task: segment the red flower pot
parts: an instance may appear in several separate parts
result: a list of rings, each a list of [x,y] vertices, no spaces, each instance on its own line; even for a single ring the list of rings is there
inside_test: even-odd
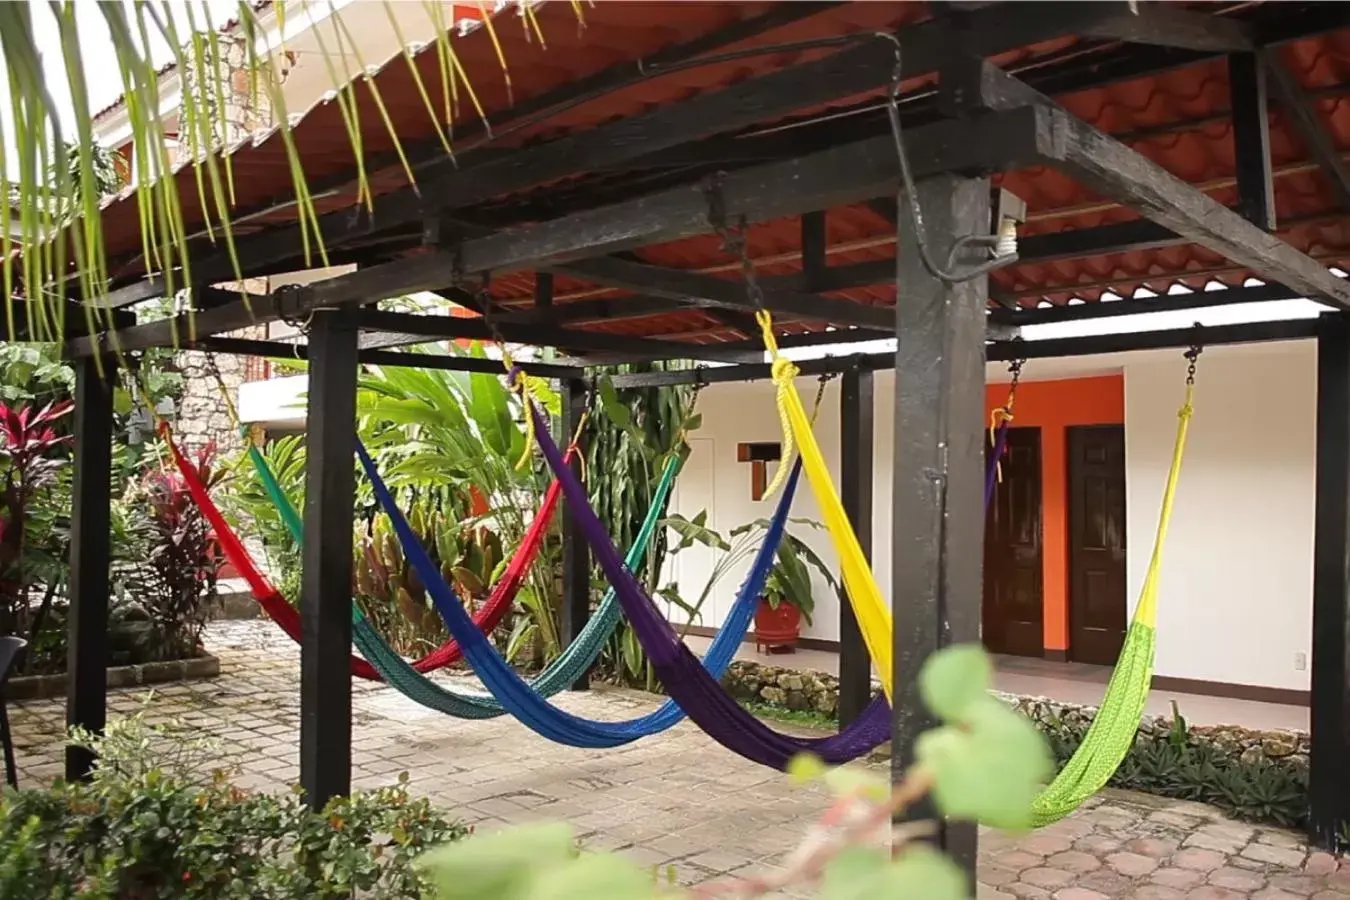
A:
[[[761,598],[754,617],[756,644],[757,650],[766,650],[770,653],[790,653],[794,651],[800,635],[801,611],[794,605],[784,602],[773,608]]]

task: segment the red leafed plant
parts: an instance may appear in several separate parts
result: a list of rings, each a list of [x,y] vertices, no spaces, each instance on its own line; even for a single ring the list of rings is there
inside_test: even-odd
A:
[[[14,407],[0,404],[0,602],[9,621],[0,624],[6,632],[15,633],[26,624],[28,607],[27,582],[22,573],[26,527],[30,517],[30,507],[38,493],[55,482],[60,468],[68,462],[59,451],[70,441],[69,435],[60,435],[53,425],[74,406],[70,400],[48,404],[35,411],[32,406]]]
[[[157,649],[162,659],[192,658],[215,599],[222,556],[217,539],[178,472],[155,468],[144,474],[135,492],[135,506],[140,507],[130,530],[139,542],[144,562],[128,573],[128,584],[132,591],[131,599],[144,608],[155,633]],[[208,444],[189,456],[208,488],[222,481],[225,472],[215,469],[216,445]]]

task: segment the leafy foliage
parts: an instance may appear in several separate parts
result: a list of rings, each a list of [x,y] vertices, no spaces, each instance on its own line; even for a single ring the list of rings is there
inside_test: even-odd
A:
[[[759,518],[735,527],[725,537],[707,525],[707,512],[703,510],[691,519],[678,514],[669,517],[662,523],[678,535],[680,540],[671,551],[672,555],[698,544],[722,552],[698,600],[690,605],[696,610],[701,608],[715,586],[740,563],[756,554],[771,523],[768,518]],[[811,570],[817,572],[830,588],[837,592],[841,589],[833,574],[820,556],[800,538],[786,530],[775,554],[775,562],[765,583],[762,598],[773,609],[786,602],[800,609],[803,618],[809,625],[814,608]],[[789,523],[821,529],[820,524],[807,518],[789,518]]]
[[[176,471],[151,468],[134,484],[130,497],[129,536],[139,550],[134,559],[119,566],[119,573],[133,600],[145,613],[151,637],[145,646],[154,648],[157,659],[184,659],[195,655],[216,595],[218,572],[223,559],[216,537],[190,493],[182,476]],[[216,451],[212,443],[197,451],[193,463],[209,490],[222,481],[225,473],[214,466]]]
[[[35,614],[31,608],[29,591],[35,571],[47,570],[54,583],[59,576],[49,570],[58,568],[51,559],[52,537],[56,524],[48,515],[50,508],[34,509],[37,499],[58,483],[59,475],[66,463],[66,447],[70,438],[59,433],[55,425],[73,407],[69,400],[49,402],[38,410],[31,406],[11,407],[0,405],[0,617],[0,626],[7,634],[24,634],[33,640],[51,602],[51,593],[46,597]]]
[[[449,822],[425,802],[410,799],[403,784],[335,800],[319,813],[308,810],[297,793],[274,795],[248,793],[232,785],[226,772],[204,768],[219,748],[179,721],[150,726],[141,714],[111,722],[106,737],[73,734],[76,743],[96,750],[100,758],[91,783],[5,793],[0,807],[0,897],[82,897],[127,900],[156,897],[293,900],[352,894],[385,900],[424,897],[429,886],[410,861],[429,846],[461,837],[467,830]]]
[[[632,546],[650,509],[662,470],[671,456],[688,454],[685,438],[699,427],[702,419],[696,412],[696,391],[689,386],[616,390],[609,377],[618,374],[686,368],[686,362],[621,365],[603,369],[596,386],[598,408],[592,413],[587,444],[588,499],[618,547]],[[653,689],[658,682],[642,648],[625,620],[620,624],[603,651],[598,665],[622,683]],[[649,543],[645,558],[634,574],[650,589],[656,589],[669,550],[664,529],[658,529]],[[673,586],[668,585],[659,590],[662,596],[680,606],[684,602]],[[597,577],[596,584],[602,591],[605,583]]]
[[[1193,732],[1174,704],[1172,729],[1164,735],[1141,731],[1111,782],[1113,786],[1211,804],[1237,818],[1257,823],[1299,828],[1306,822],[1308,811],[1308,776],[1305,768],[1264,758],[1245,760],[1241,754],[1223,748]],[[1087,725],[1056,719],[1036,722],[1046,736],[1056,758],[1062,762],[1081,744]]]

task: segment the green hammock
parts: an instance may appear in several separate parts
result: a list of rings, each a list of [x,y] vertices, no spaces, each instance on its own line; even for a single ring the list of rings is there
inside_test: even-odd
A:
[[[437,684],[415,670],[383,639],[354,601],[351,605],[354,643],[364,657],[389,684],[421,705],[455,717],[473,719],[493,718],[505,712],[495,698],[485,692],[453,690]],[[551,697],[564,690],[591,668],[620,620],[621,610],[615,591],[611,586],[579,636],[530,683],[534,690],[543,697]],[[652,503],[624,563],[631,569],[637,568],[655,531],[682,461],[681,455],[673,454],[667,462],[655,490]],[[280,515],[285,526],[297,543],[303,543],[303,525],[299,514],[281,487],[266,460],[256,447],[249,446],[248,455],[268,496]]]
[[[1188,379],[1184,403],[1179,411],[1173,457],[1167,477],[1153,550],[1137,606],[1100,707],[1081,744],[1056,777],[1035,799],[1032,806],[1032,824],[1037,828],[1062,819],[1107,785],[1134,743],[1151,685],[1155,653],[1157,595],[1162,553],[1168,529],[1190,421],[1192,415],[1193,385]]]

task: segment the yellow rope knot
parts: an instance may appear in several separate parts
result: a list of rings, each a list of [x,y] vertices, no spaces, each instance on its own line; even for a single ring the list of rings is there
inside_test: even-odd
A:
[[[761,329],[765,345],[771,357],[771,377],[775,386],[776,400],[782,435],[780,464],[771,482],[765,489],[764,498],[772,495],[786,482],[795,448],[788,406],[790,393],[794,390],[794,380],[800,372],[795,363],[780,354],[772,328],[771,316],[765,309],[756,312],[756,319]]]
[[[517,469],[524,469],[529,463],[531,450],[535,437],[535,428],[532,404],[533,400],[526,377],[516,364],[504,345],[498,344],[504,366],[507,372],[507,385],[509,391],[518,395],[524,408],[525,440],[523,452],[515,467]]]

